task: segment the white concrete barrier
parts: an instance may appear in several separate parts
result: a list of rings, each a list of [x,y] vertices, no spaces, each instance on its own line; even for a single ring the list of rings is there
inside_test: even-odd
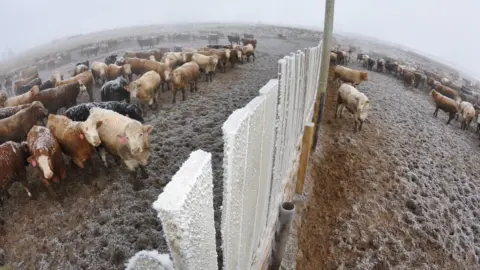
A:
[[[299,147],[305,123],[311,121],[318,86],[321,46],[295,52],[279,60],[279,80],[271,80],[260,90],[260,94],[243,108],[236,111],[228,118],[223,127],[224,137],[224,190],[222,220],[222,235],[224,255],[224,269],[261,269],[272,240],[280,203],[284,200],[285,187],[296,171],[296,161],[299,155]]]
[[[200,150],[191,153],[189,158],[182,166],[169,183],[165,187],[163,192],[153,204],[154,209],[158,211],[158,217],[161,219],[164,233],[173,259],[175,270],[202,269],[217,269],[217,255],[215,241],[215,234],[213,200],[213,183],[211,159],[211,154]]]
[[[223,266],[224,270],[237,269],[262,269],[271,248],[280,204],[284,201],[287,184],[294,178],[304,124],[311,121],[319,78],[321,45],[291,54],[278,61],[279,72],[278,79],[271,80],[259,91],[259,95],[242,108],[233,112],[222,127],[224,144],[223,175],[224,186],[221,230],[222,234]],[[174,263],[175,269],[217,269],[213,215],[212,178],[211,155],[200,150],[194,152],[175,175],[154,204],[162,221],[164,230]]]

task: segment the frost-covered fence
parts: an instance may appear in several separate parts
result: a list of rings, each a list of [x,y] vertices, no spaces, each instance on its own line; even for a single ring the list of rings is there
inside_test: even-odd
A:
[[[271,247],[280,203],[292,197],[293,190],[288,194],[287,185],[294,180],[299,152],[299,148],[305,123],[311,121],[318,84],[320,67],[321,45],[292,53],[279,61],[279,79],[271,80],[260,90],[260,94],[243,108],[234,111],[224,124],[223,128],[224,138],[224,191],[222,217],[222,229],[224,269],[260,269],[264,267],[265,259]]]
[[[283,201],[292,199],[297,163],[304,126],[312,118],[319,76],[320,66],[321,45],[293,53],[278,61],[278,79],[272,79],[259,90],[259,95],[242,108],[234,111],[223,125],[224,155],[223,165],[224,173],[223,177],[224,185],[221,232],[222,231],[223,269],[264,269],[273,239],[280,205]],[[159,212],[165,234],[176,269],[217,269],[213,212],[211,155],[200,150],[194,152],[175,175],[154,204],[154,208]]]
[[[213,205],[213,181],[211,159],[211,154],[200,150],[191,153],[189,158],[176,173],[152,206],[157,210],[158,215],[162,222],[163,229],[174,264],[175,270],[202,269],[217,269],[217,255],[215,241],[214,212]]]

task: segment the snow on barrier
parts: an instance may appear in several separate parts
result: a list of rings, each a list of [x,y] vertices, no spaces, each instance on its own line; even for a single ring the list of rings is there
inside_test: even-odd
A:
[[[213,200],[213,180],[212,173],[211,154],[200,150],[191,153],[189,158],[176,173],[155,202],[153,206],[162,222],[163,229],[174,264],[175,270],[190,269],[217,269],[217,255],[215,241],[215,234]]]
[[[280,204],[293,196],[293,190],[288,194],[286,186],[294,180],[300,149],[301,140],[305,123],[311,121],[318,85],[320,67],[321,45],[292,53],[279,61],[279,78],[268,82],[260,91],[260,95],[254,99],[243,108],[234,111],[223,125],[224,141],[224,191],[222,215],[222,230],[224,269],[263,269],[273,240]]]
[[[259,95],[242,108],[234,111],[223,125],[224,155],[223,165],[224,173],[224,186],[221,227],[224,269],[264,269],[271,249],[281,203],[292,199],[302,136],[305,123],[311,122],[319,79],[321,48],[321,44],[316,47],[300,50],[278,61],[279,72],[278,79],[272,79],[259,90]],[[175,269],[217,269],[213,209],[211,155],[199,150],[194,152],[175,175],[154,204],[154,208],[158,211],[173,260]]]

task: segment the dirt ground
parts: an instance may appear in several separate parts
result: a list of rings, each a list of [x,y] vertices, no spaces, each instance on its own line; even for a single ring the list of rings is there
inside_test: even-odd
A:
[[[480,155],[474,150],[478,149],[478,139],[473,131],[461,131],[459,122],[446,126],[447,115],[441,111],[437,119],[432,116],[434,109],[426,90],[406,89],[401,82],[388,75],[369,71],[369,81],[361,84],[358,88],[369,97],[372,107],[363,131],[353,135],[353,118],[346,110],[343,119],[334,119],[337,90],[333,85],[329,85],[316,158],[311,169],[313,189],[309,195],[308,204],[302,216],[298,240],[297,269],[479,269],[480,247],[480,222],[479,170]],[[355,62],[350,67],[361,69]]]
[[[99,158],[94,158],[95,166],[89,166],[83,170],[69,164],[66,180],[56,188],[61,198],[57,201],[50,197],[36,176],[36,172],[30,167],[28,179],[36,198],[29,199],[18,183],[9,190],[12,196],[0,209],[0,265],[6,265],[16,269],[123,269],[127,259],[142,249],[155,249],[162,253],[169,253],[161,230],[162,226],[151,205],[192,151],[201,149],[213,154],[215,220],[218,233],[220,225],[222,194],[222,171],[223,147],[221,126],[233,110],[244,106],[254,97],[258,95],[258,91],[269,79],[277,77],[277,61],[285,55],[298,49],[315,46],[316,42],[293,40],[259,39],[255,62],[239,65],[225,74],[218,72],[211,83],[200,81],[198,92],[192,93],[188,91],[186,101],[181,101],[181,95],[177,95],[177,105],[171,106],[172,92],[162,92],[161,108],[153,113],[149,111],[145,122],[154,126],[151,136],[151,158],[148,167],[149,177],[133,187],[124,164],[113,165],[109,170],[104,168]],[[206,40],[194,43],[175,43],[188,47],[206,46]],[[121,44],[119,51],[127,49],[139,50],[138,44]],[[74,62],[59,68],[65,76],[73,68]],[[40,72],[42,79],[47,79],[52,71]],[[87,102],[87,94],[79,97],[79,102]],[[107,53],[89,60],[104,59]],[[100,101],[98,88],[95,92],[95,100]],[[219,262],[223,258],[219,249]],[[221,237],[217,234],[217,246]],[[167,43],[159,46],[173,46]]]

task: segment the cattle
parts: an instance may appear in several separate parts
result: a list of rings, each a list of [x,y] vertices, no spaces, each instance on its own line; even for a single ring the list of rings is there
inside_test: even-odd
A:
[[[87,60],[85,61],[76,63],[75,67],[76,66],[83,65],[87,66],[87,68],[90,68],[90,65],[89,60]]]
[[[25,104],[31,103],[34,99],[34,96],[40,91],[38,86],[36,85],[26,93],[17,96],[11,97],[6,100],[4,104],[5,107],[10,107]]]
[[[117,79],[110,81],[107,82],[102,86],[101,91],[101,100],[102,102],[107,101],[121,101],[126,100],[128,104],[129,102],[130,104],[130,92],[126,89],[128,89],[128,82],[125,78],[121,77],[118,77]]]
[[[7,141],[13,141],[20,142],[26,138],[28,132],[37,122],[37,121],[41,120],[47,116],[48,112],[40,102],[32,102],[29,107],[22,109],[13,115],[4,119],[0,119],[0,143],[3,143]]]
[[[231,43],[229,44],[237,43],[235,44],[240,44],[240,36],[236,35],[233,36],[229,35],[227,37],[229,42]]]
[[[30,198],[32,196],[30,191],[28,185],[26,170],[25,166],[28,165],[27,159],[29,154],[28,147],[26,142],[18,143],[9,141],[0,145],[0,172],[1,170],[0,179],[0,200],[2,196],[10,197],[8,190],[12,184],[16,181],[20,182]]]
[[[16,106],[8,107],[4,108],[0,108],[0,120],[3,119],[7,118],[15,114],[21,110],[26,108],[30,107],[31,104],[30,103],[28,104],[24,104]]]
[[[92,140],[96,145],[100,144],[100,139],[98,135],[97,129],[102,123],[97,123],[96,126],[89,127],[86,122],[77,122],[72,120],[65,116],[52,114],[49,114],[46,127],[50,130],[52,134],[59,143],[63,153],[71,157],[74,164],[83,169],[85,160],[93,158],[94,150],[94,146],[88,142]]]
[[[70,108],[66,110],[65,115],[70,119],[74,121],[86,121],[90,114],[90,109],[94,107],[111,110],[135,120],[136,120],[144,124],[144,120],[142,116],[142,112],[139,106],[135,104],[128,104],[123,102],[113,101],[106,102],[97,102],[83,103]]]
[[[124,162],[130,172],[133,179],[137,178],[137,168],[140,168],[143,178],[147,178],[148,174],[145,167],[148,165],[148,161],[150,154],[150,149],[149,134],[153,128],[151,125],[144,125],[137,121],[112,111],[94,107],[90,109],[90,115],[86,121],[94,124],[101,121],[102,125],[98,128],[98,132],[102,145],[100,149],[100,155],[106,167],[108,167],[105,149],[112,155],[120,157]]]
[[[102,85],[106,80],[106,76],[107,64],[105,63],[95,61],[95,62],[92,63],[91,72],[94,79],[100,85]]]
[[[370,58],[367,60],[367,69],[369,70],[373,70],[373,68],[376,62],[374,59]]]
[[[8,97],[7,93],[3,92],[0,92],[0,108],[3,108],[5,105],[5,103],[8,98]]]
[[[241,40],[244,46],[249,45],[247,44],[251,44],[255,50],[257,45],[257,40],[255,39],[243,39]]]
[[[404,70],[403,73],[404,85],[408,87],[413,87],[415,82],[415,76],[413,72],[406,70]]]
[[[113,80],[120,76],[122,76],[126,79],[130,79],[129,78],[132,73],[130,64],[126,64],[122,66],[118,66],[114,64],[109,64],[106,69],[105,76],[107,80]]]
[[[385,60],[383,59],[378,59],[377,62],[377,66],[376,68],[377,72],[383,72],[383,68],[385,67]]]
[[[113,64],[117,61],[117,56],[119,55],[115,54],[110,54],[112,55],[107,56],[104,61],[106,65]]]
[[[41,79],[37,77],[38,78],[36,78],[32,80],[28,83],[19,87],[15,92],[16,92],[16,95],[20,95],[25,93],[29,91],[33,86],[38,85],[36,86],[41,86],[42,84],[42,83]]]
[[[28,163],[37,168],[40,173],[39,175],[41,180],[47,188],[51,195],[55,194],[52,189],[50,181],[57,183],[61,180],[65,179],[66,175],[66,168],[60,145],[48,128],[35,125],[30,130],[28,133],[27,138],[28,147],[30,155],[27,159]]]
[[[47,89],[36,94],[32,99],[36,101],[40,101],[49,112],[50,113],[56,113],[59,109],[64,107],[68,109],[70,107],[76,105],[76,100],[78,96],[81,91],[86,91],[86,87],[82,81],[78,80],[78,81],[56,87],[56,88]]]
[[[64,80],[56,82],[56,87],[67,84],[80,81],[86,86],[86,89],[89,96],[89,99],[92,103],[93,99],[93,87],[94,81],[93,74],[89,71],[84,71],[83,73],[79,74],[74,77]]]
[[[255,49],[252,44],[248,44],[243,47],[242,48],[242,57],[243,55],[248,63],[250,60],[250,56],[253,56],[253,61],[255,61]],[[243,57],[241,62],[243,63]]]
[[[73,71],[72,76],[73,77],[79,74],[80,74],[85,71],[89,70],[89,67],[83,64],[81,64],[76,66],[75,66]]]
[[[16,94],[18,90],[21,86],[22,86],[27,84],[38,77],[38,73],[35,73],[35,74],[25,79],[21,79],[14,82],[13,85],[14,85],[13,89]]]
[[[174,91],[173,95],[173,99],[172,103],[176,103],[176,94],[179,89],[182,90],[182,99],[185,100],[185,88],[190,85],[190,91],[193,92],[198,90],[197,85],[197,79],[199,75],[200,71],[200,66],[194,61],[186,63],[172,72],[172,76],[173,91]]]
[[[40,91],[51,88],[55,87],[55,83],[51,80],[46,80],[48,81],[43,82],[40,87]]]
[[[149,59],[151,55],[151,53],[147,52],[136,52],[128,51],[124,53],[123,57],[126,58],[136,58],[145,59]]]
[[[158,107],[158,99],[159,91],[161,83],[161,76],[156,72],[152,70],[145,73],[140,78],[133,82],[130,89],[130,93],[132,98],[138,98],[142,107],[142,111],[145,115],[145,105],[147,102],[150,107],[155,104],[155,109],[159,108]]]
[[[414,84],[415,88],[424,88],[425,86],[426,79],[426,75],[423,74],[419,72],[414,72],[415,78],[415,82]]]

